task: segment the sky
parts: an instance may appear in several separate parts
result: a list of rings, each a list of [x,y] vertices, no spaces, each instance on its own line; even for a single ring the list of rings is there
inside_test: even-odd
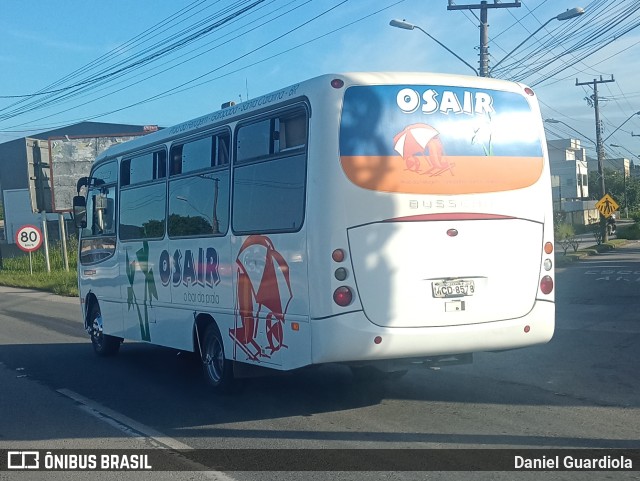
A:
[[[223,102],[247,100],[321,74],[357,71],[425,71],[473,75],[479,59],[479,9],[447,10],[448,0],[121,0],[47,1],[1,0],[0,11],[0,142],[84,121],[169,126],[218,110]],[[592,86],[575,84],[614,79],[597,85],[607,156],[630,158],[640,165],[640,114],[640,54],[640,0],[522,0],[519,7],[505,7],[516,0],[503,0],[502,7],[488,9],[490,67],[497,65],[490,75],[531,84],[540,102],[544,119],[553,118],[561,123],[546,123],[547,139],[578,137],[593,156],[596,133]],[[405,19],[427,31],[398,29],[389,26],[390,19]],[[585,8],[584,15],[561,22],[554,17],[573,7]],[[454,0],[452,5],[476,5],[481,2]],[[430,35],[460,57],[463,62],[432,39]]]

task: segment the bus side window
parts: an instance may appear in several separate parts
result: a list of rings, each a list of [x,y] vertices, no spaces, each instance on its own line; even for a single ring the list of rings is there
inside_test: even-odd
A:
[[[273,153],[273,132],[271,119],[267,119],[251,124],[244,125],[237,131],[236,144],[236,162],[243,162],[267,157]]]
[[[120,174],[120,186],[126,186],[146,181],[162,179],[166,177],[166,151],[163,149],[123,160],[121,163]]]
[[[129,168],[129,181],[128,185],[122,182],[127,174],[121,170],[121,182],[119,220],[119,235],[122,240],[160,239],[164,236],[165,226],[165,218],[167,158],[166,150],[161,146],[152,151],[140,153],[121,163],[124,169]]]
[[[92,202],[90,202],[90,206],[92,206],[92,216],[91,235],[101,235],[114,234],[115,206],[115,200],[112,193],[109,188],[102,187],[99,192],[91,196]]]
[[[171,148],[170,156],[171,160],[170,167],[170,173],[169,171],[170,176],[177,175],[182,173],[182,145],[176,145]]]
[[[306,128],[307,123],[305,113],[296,113],[296,115],[287,117],[280,118],[279,125],[279,138],[280,146],[279,151],[281,152],[292,149],[301,148],[306,144],[307,133]]]
[[[230,136],[227,134],[217,135],[217,148],[215,162],[215,166],[225,165],[229,164],[230,158],[229,151],[230,153]]]
[[[115,200],[111,198],[107,198],[104,210],[103,218],[104,222],[103,227],[103,233],[108,234],[115,234],[114,226],[115,228]]]
[[[131,182],[130,173],[130,169],[131,159],[127,159],[122,161],[120,168],[120,186],[128,186]]]
[[[306,109],[296,108],[270,118],[253,123],[239,125],[236,131],[236,154],[234,170],[233,190],[232,229],[237,233],[295,232],[301,228],[305,212],[306,166],[307,159],[306,142],[308,117]]]
[[[92,175],[91,184],[88,188],[86,203],[87,214],[86,225],[80,232],[80,263],[85,265],[99,262],[112,256],[115,251],[115,207],[116,185],[116,163],[112,162],[99,167]]]

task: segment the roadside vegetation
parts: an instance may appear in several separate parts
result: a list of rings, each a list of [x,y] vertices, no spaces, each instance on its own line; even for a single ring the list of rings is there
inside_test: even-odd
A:
[[[77,246],[77,241],[73,236],[67,243],[69,270],[65,270],[61,243],[51,243],[49,249],[51,272],[47,272],[44,247],[31,254],[31,268],[28,254],[13,258],[6,258],[2,260],[2,269],[0,269],[0,285],[15,287],[20,287],[41,290],[64,296],[78,296],[77,279],[77,262],[76,258]]]
[[[634,223],[627,225],[623,226],[619,226],[617,234],[619,238],[622,238],[630,240],[640,240],[640,211],[635,211],[637,212],[630,213],[630,217],[634,220]]]
[[[557,266],[564,265],[585,256],[594,255],[614,249],[625,244],[631,240],[636,240],[640,239],[640,211],[630,214],[630,218],[635,222],[624,225],[618,224],[615,235],[606,242],[603,241],[599,222],[594,221],[590,225],[584,226],[577,226],[557,220],[554,225],[556,246],[555,257]],[[593,244],[587,247],[579,248],[580,245],[579,236],[579,235],[590,234],[593,236]]]

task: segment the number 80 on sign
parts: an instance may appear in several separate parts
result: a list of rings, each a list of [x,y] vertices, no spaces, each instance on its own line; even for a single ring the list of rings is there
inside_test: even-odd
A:
[[[16,234],[16,243],[20,249],[26,252],[32,252],[38,250],[42,244],[42,235],[40,229],[31,225],[26,225],[19,229]]]

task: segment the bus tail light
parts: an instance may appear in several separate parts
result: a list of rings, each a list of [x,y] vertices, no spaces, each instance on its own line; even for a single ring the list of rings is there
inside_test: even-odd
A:
[[[553,261],[554,245],[552,241],[548,241],[543,244],[543,257],[541,274],[539,285],[539,292],[545,295],[548,295],[552,293],[554,289],[554,283],[552,275],[553,273]]]
[[[344,281],[348,278],[348,273],[346,269],[341,267],[341,268],[336,269],[334,273],[334,277],[339,281]]]
[[[353,298],[353,294],[350,288],[345,286],[342,286],[337,288],[334,292],[333,297],[335,303],[341,307],[345,307],[349,305]]]
[[[541,291],[545,294],[550,294],[553,290],[554,285],[553,280],[550,276],[547,275],[542,278],[540,282],[540,287]]]
[[[337,288],[336,288],[333,294],[333,299],[336,304],[341,307],[345,307],[351,304],[354,298],[353,291],[350,287],[343,285]],[[337,248],[332,251],[331,257],[333,261],[339,264],[345,262],[348,253],[342,248]],[[343,267],[337,267],[334,272],[334,278],[340,282],[344,282],[349,276],[347,268]]]

